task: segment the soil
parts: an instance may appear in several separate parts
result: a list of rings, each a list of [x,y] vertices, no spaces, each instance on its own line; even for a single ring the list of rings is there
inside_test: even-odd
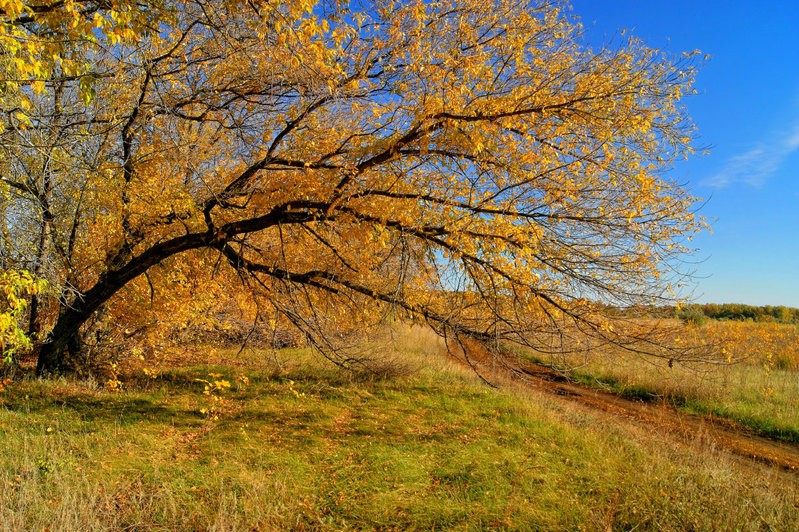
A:
[[[799,446],[757,435],[747,428],[727,419],[717,418],[710,415],[699,415],[682,412],[664,401],[648,402],[622,397],[616,394],[573,382],[564,374],[548,367],[530,363],[523,363],[514,368],[514,379],[520,384],[546,393],[594,411],[598,411],[618,419],[644,426],[660,434],[667,434],[684,441],[699,442],[700,444],[764,463],[771,464],[799,476]]]

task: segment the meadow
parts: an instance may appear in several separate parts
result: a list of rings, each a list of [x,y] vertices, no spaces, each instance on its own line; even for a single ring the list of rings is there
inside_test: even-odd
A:
[[[681,331],[683,343],[711,343],[721,356],[717,359],[701,362],[669,364],[668,360],[634,355],[616,348],[598,349],[576,356],[531,357],[536,360],[562,369],[568,369],[579,382],[646,401],[665,401],[685,411],[725,418],[740,423],[758,434],[793,443],[799,443],[799,326],[791,324],[711,320],[701,325],[690,324]]]
[[[499,389],[488,388],[472,371],[446,357],[437,338],[420,329],[404,330],[380,342],[392,347],[390,360],[379,373],[344,373],[306,349],[243,352],[198,347],[179,364],[173,359],[142,361],[110,382],[20,379],[5,386],[0,399],[0,527],[4,530],[344,530],[348,529],[569,530],[789,530],[799,528],[799,485],[796,475],[744,460],[696,443],[678,442],[650,428],[627,424],[509,382],[497,382]]]

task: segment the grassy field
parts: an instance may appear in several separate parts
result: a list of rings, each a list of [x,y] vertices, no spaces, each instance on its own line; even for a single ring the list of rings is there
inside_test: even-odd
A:
[[[569,530],[799,530],[799,483],[790,475],[687,444],[678,444],[652,430],[627,426],[533,392],[508,386],[496,391],[484,385],[473,373],[445,359],[435,338],[415,329],[396,338],[393,370],[378,378],[342,373],[304,350],[241,355],[212,349],[197,356],[219,362],[166,369],[148,361],[130,376],[120,377],[121,392],[91,382],[22,380],[9,384],[0,396],[0,525],[3,530],[340,530],[344,529]]]
[[[688,326],[684,332],[684,342],[707,341],[720,347],[723,357],[735,362],[676,364],[670,367],[668,361],[636,356],[616,349],[595,350],[582,356],[537,358],[540,362],[572,369],[580,382],[642,399],[664,399],[687,411],[727,418],[738,422],[763,435],[799,444],[799,326],[771,323],[710,321],[702,326]]]

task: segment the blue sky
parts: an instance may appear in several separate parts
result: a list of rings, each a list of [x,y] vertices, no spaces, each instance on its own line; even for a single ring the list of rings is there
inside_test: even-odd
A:
[[[700,93],[685,100],[689,113],[699,128],[699,144],[709,147],[711,153],[679,164],[673,171],[673,177],[687,184],[693,193],[708,200],[700,212],[712,222],[712,234],[706,233],[694,241],[699,250],[694,259],[698,261],[695,300],[702,302],[736,302],[757,305],[786,305],[799,308],[799,0],[766,0],[759,2],[736,0],[669,0],[573,0],[571,14],[580,18],[592,45],[612,40],[622,28],[645,41],[647,45],[675,54],[696,49],[711,56],[699,72],[696,88]]]

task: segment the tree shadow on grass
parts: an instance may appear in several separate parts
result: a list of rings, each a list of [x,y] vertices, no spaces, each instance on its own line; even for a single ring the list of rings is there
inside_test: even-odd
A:
[[[166,403],[157,397],[149,397],[138,394],[95,394],[76,391],[71,393],[61,392],[48,394],[46,390],[29,390],[21,387],[0,397],[0,408],[13,412],[57,418],[73,416],[82,422],[84,429],[90,429],[84,425],[99,425],[117,424],[122,426],[141,423],[169,424],[178,427],[189,427],[198,425],[204,422],[203,415],[197,410]]]
[[[352,378],[343,372],[313,372],[299,367],[292,372],[276,375],[272,372],[247,372],[246,384],[240,384],[236,379],[241,373],[232,368],[211,365],[167,370],[153,375],[138,371],[119,377],[124,386],[120,394],[98,389],[97,383],[69,380],[38,380],[33,378],[19,381],[0,395],[0,408],[10,411],[39,417],[64,419],[75,418],[84,431],[93,431],[97,427],[108,423],[120,425],[139,424],[168,424],[178,428],[192,428],[207,422],[207,416],[200,411],[210,399],[204,392],[207,384],[217,379],[227,380],[233,387],[221,391],[221,396],[243,405],[252,400],[286,393],[287,386],[293,391],[295,386],[300,392],[312,387],[314,395],[333,400],[341,400],[348,397],[347,388],[352,385]],[[228,419],[280,425],[288,424],[302,430],[319,421],[319,413],[304,412],[302,408],[278,413],[258,412],[248,408],[243,412],[239,411]]]

